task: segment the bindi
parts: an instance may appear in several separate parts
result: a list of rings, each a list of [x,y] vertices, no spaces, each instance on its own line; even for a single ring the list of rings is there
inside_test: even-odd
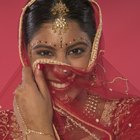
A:
[[[31,44],[31,45],[32,50],[35,46],[39,45],[43,45],[50,46],[56,48],[62,48],[67,47],[75,43],[79,42],[83,42],[87,44],[89,47],[91,44],[91,43],[88,39],[83,37],[78,37],[80,38],[73,38],[71,41],[64,43],[62,38],[60,38],[61,40],[60,39],[60,44],[57,44],[50,42],[42,40],[39,40]]]

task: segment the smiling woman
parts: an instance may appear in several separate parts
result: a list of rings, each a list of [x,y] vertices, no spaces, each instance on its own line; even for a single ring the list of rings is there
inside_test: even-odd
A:
[[[136,140],[140,138],[140,121],[139,119],[140,113],[139,109],[140,105],[140,93],[132,86],[128,80],[115,70],[112,66],[104,57],[104,48],[102,38],[102,15],[100,7],[96,1],[80,0],[31,0],[23,9],[20,22],[19,43],[19,49],[21,61],[23,67],[21,84],[16,88],[14,96],[14,110],[1,110],[2,120],[0,123],[2,133],[0,133],[0,138],[9,140],[13,139],[22,140],[39,140],[37,139],[46,140],[97,140]]]
[[[41,58],[47,58],[52,60],[56,60],[67,64],[72,66],[76,68],[86,68],[90,57],[91,47],[91,43],[90,39],[86,33],[82,31],[77,23],[73,21],[69,21],[67,22],[68,24],[69,30],[62,35],[61,36],[56,33],[52,30],[52,25],[53,24],[49,23],[44,24],[34,36],[30,42],[28,46],[28,52],[30,53],[31,59],[30,58],[32,64],[36,59]],[[59,38],[62,37],[62,40]]]

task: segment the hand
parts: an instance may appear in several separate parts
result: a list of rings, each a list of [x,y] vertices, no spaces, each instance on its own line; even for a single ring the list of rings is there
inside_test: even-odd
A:
[[[23,68],[22,77],[22,84],[17,88],[15,92],[14,107],[15,112],[17,119],[18,122],[23,132],[25,132],[27,128],[42,132],[50,133],[53,134],[52,123],[53,112],[51,100],[48,88],[46,82],[44,78],[43,73],[40,69],[39,71],[39,67],[35,69],[34,76],[30,67],[25,67]],[[24,123],[22,120],[23,117]],[[18,110],[19,107],[19,112]]]

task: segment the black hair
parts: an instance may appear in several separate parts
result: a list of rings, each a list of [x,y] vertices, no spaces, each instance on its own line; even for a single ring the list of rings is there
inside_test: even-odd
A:
[[[37,0],[29,7],[28,7],[24,15],[23,20],[23,32],[25,44],[27,47],[27,45],[31,40],[36,32],[40,29],[41,25],[48,22],[53,21],[55,17],[52,14],[51,10],[58,0]],[[77,22],[81,29],[82,30],[88,34],[88,35],[92,42],[93,40],[93,38],[96,32],[96,26],[94,14],[94,10],[92,7],[91,3],[87,0],[62,0],[62,2],[66,4],[66,5],[69,10],[68,14],[66,16],[67,19],[73,20]]]

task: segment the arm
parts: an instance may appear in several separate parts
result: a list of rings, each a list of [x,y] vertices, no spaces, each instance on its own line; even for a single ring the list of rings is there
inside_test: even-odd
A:
[[[49,135],[42,135],[30,134],[32,135],[28,135],[26,140],[55,140],[55,138]]]
[[[44,140],[48,139],[46,140],[55,140],[55,138],[54,133],[52,128],[50,126],[51,130],[50,128],[47,133],[44,133],[32,130],[28,130],[28,133],[25,135],[26,139],[27,140],[27,139],[30,140],[38,140],[39,139]],[[49,128],[49,127],[48,126],[48,128]]]
[[[23,68],[22,79],[22,84],[17,88],[15,92],[14,105],[14,111],[19,125],[23,133],[23,136],[26,137],[25,139],[33,140],[40,139],[54,140],[55,139],[53,130],[52,125],[53,110],[52,108],[51,99],[43,73],[39,68],[36,69],[34,75],[33,74],[31,68],[27,67],[25,67]],[[30,132],[26,135],[27,130],[32,130],[34,131]]]

